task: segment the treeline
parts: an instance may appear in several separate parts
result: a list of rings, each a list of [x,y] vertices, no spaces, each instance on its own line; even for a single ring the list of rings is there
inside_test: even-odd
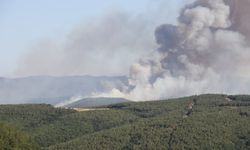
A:
[[[250,102],[250,96],[248,95],[229,95],[228,98],[233,101],[237,101]]]
[[[246,106],[250,106],[250,102],[245,103],[247,102],[230,102],[226,103],[223,103],[218,106],[224,107],[222,106],[230,106],[235,107]]]
[[[230,150],[241,149],[245,150],[250,149],[250,106],[246,96],[236,96],[230,100],[226,99],[230,96],[222,95],[214,95],[210,94],[208,95],[194,96],[168,100],[160,101],[116,104],[108,106],[109,110],[104,110],[84,112],[78,112],[73,110],[56,108],[50,105],[4,105],[0,106],[0,121],[9,124],[0,126],[3,132],[12,124],[10,127],[13,132],[20,136],[23,140],[13,143],[27,143],[22,145],[30,146],[23,149],[37,149],[37,145],[44,150],[95,150],[104,149],[130,150],[173,149],[190,149],[194,150],[207,149],[223,149]],[[238,107],[222,107],[222,104],[230,104]],[[6,135],[6,133],[0,133],[0,135]],[[8,145],[3,141],[4,145]]]

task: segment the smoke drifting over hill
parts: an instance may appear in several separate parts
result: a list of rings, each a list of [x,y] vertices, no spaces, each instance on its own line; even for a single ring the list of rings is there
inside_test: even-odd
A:
[[[122,96],[130,99],[139,100],[144,100],[159,99],[194,94],[207,93],[211,92],[216,93],[246,93],[250,91],[250,50],[249,46],[250,36],[250,19],[246,16],[250,14],[250,4],[249,0],[198,0],[193,3],[186,6],[182,10],[178,19],[178,25],[163,24],[156,29],[155,34],[156,40],[159,48],[147,58],[143,58],[137,63],[133,64],[130,70],[130,74],[129,79],[131,87],[126,91],[120,91]],[[120,90],[114,89],[110,94],[118,92]]]
[[[119,89],[114,88],[110,93],[95,94],[96,96],[107,97],[122,97],[133,100],[149,100],[205,93],[220,93],[241,94],[250,92],[250,20],[248,16],[250,13],[250,0],[196,0],[196,1],[184,7],[181,11],[176,25],[170,24],[163,24],[156,28],[155,33],[155,37],[158,48],[147,56],[142,58],[130,67],[129,76],[129,84]],[[106,66],[115,72],[114,74],[119,74],[123,71],[121,64],[139,59],[138,57],[153,50],[155,46],[148,35],[149,29],[142,24],[146,22],[137,18],[131,18],[123,14],[119,14],[101,20],[98,26],[89,25],[88,28],[84,28],[80,30],[76,30],[63,47],[53,45],[48,42],[45,47],[38,46],[39,50],[29,55],[25,66],[16,72],[20,74],[26,73],[34,75],[33,73],[43,74],[44,72],[55,75],[60,74],[68,75],[90,73],[103,73],[112,72]],[[47,53],[45,49],[54,49],[53,53]],[[83,57],[90,61],[81,62]],[[32,66],[37,63],[39,67]],[[124,66],[130,66],[128,63]],[[80,72],[83,70],[89,72]],[[30,73],[30,68],[33,68]]]

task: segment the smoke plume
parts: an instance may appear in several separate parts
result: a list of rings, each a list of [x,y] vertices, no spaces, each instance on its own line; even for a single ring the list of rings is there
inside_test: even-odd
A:
[[[209,93],[243,94],[250,92],[250,20],[248,15],[250,14],[250,0],[197,0],[192,3],[185,6],[180,12],[177,24],[163,24],[157,27],[155,31],[155,38],[158,48],[152,52],[155,46],[149,35],[150,29],[145,26],[146,20],[140,19],[142,17],[129,17],[123,14],[112,15],[100,20],[97,24],[89,24],[85,27],[82,27],[71,34],[63,45],[59,46],[49,41],[35,47],[36,50],[25,58],[24,65],[16,72],[20,75],[26,75],[47,74],[56,75],[93,74],[97,75],[102,74],[122,74],[124,69],[129,67],[131,62],[139,59],[138,57],[151,52],[147,57],[144,57],[130,67],[129,76],[129,85],[124,85],[120,88],[108,88],[113,89],[108,93],[96,94],[95,92],[93,96],[110,97],[122,97],[137,101],[169,98],[196,94]]]
[[[109,14],[95,18],[93,17],[91,21],[86,21],[74,29],[69,33],[67,37],[63,37],[63,40],[55,39],[47,39],[43,40],[31,47],[27,54],[23,56],[15,73],[16,76],[27,76],[48,75],[59,76],[86,75],[84,74],[99,76],[105,75],[114,76],[127,74],[127,71],[132,63],[138,60],[142,55],[146,55],[150,51],[156,47],[154,40],[152,23],[149,25],[144,17],[132,16],[122,12],[112,12]]]
[[[247,39],[246,39],[249,45],[250,42],[250,20],[249,16],[248,16],[250,12],[249,8],[250,4],[250,1],[248,0],[242,0],[239,2],[235,0],[228,0],[227,3],[228,4],[230,4],[231,10],[231,16],[232,24],[232,28],[237,31],[244,35]]]
[[[120,92],[123,97],[136,100],[149,100],[205,93],[228,93],[232,94],[241,93],[248,93],[250,90],[250,30],[250,20],[248,16],[250,13],[250,0],[196,0],[195,2],[184,7],[180,13],[177,25],[164,24],[158,27],[155,32],[156,43],[160,46],[157,50],[150,54],[148,58],[143,58],[138,62],[131,66],[129,78],[130,87],[126,90]],[[111,90],[110,97],[114,91],[117,95],[117,89]]]

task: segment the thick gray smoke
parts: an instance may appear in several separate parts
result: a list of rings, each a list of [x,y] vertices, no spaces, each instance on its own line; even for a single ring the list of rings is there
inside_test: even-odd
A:
[[[193,3],[188,5],[182,10],[178,19],[178,25],[172,25],[166,24],[162,25],[156,29],[155,34],[156,40],[159,48],[148,57],[142,59],[131,67],[130,72],[130,77],[129,81],[131,86],[127,91],[119,91],[115,89],[109,94],[121,92],[120,95],[127,98],[137,100],[148,100],[204,93],[228,93],[232,94],[241,93],[249,93],[250,89],[250,24],[250,20],[248,16],[250,13],[250,0],[198,0]]]
[[[250,1],[248,0],[242,0],[239,2],[235,0],[227,0],[227,3],[230,4],[231,8],[231,12],[232,28],[237,31],[244,35],[247,39],[246,39],[249,45],[250,42],[250,16],[249,18],[250,11],[249,6],[250,8]]]
[[[51,37],[49,40],[46,36],[40,43],[34,42],[32,47],[28,48],[27,52],[20,59],[13,76],[32,76],[49,75],[56,76],[85,75],[85,74],[98,76],[106,75],[111,76],[124,75],[128,74],[128,70],[133,63],[139,60],[142,56],[146,55],[151,51],[157,48],[157,45],[154,40],[154,31],[157,26],[165,22],[175,23],[178,12],[187,2],[187,0],[157,0],[151,1],[151,0],[145,3],[150,7],[134,12],[128,12],[119,7],[116,11],[112,8],[102,15],[94,16],[89,16],[89,18],[83,18],[82,22],[68,34],[58,37]],[[166,9],[166,8],[171,3],[171,8]]]
[[[176,25],[170,24],[164,24],[158,27],[155,31],[155,37],[158,48],[146,57],[144,57],[130,67],[129,80],[129,86],[125,85],[121,90],[113,88],[110,93],[96,94],[96,96],[107,97],[111,96],[116,97],[124,97],[133,100],[148,100],[159,99],[205,93],[249,94],[250,88],[250,19],[250,0],[197,0],[194,2],[184,7],[181,11]],[[119,74],[124,73],[124,68],[128,67],[132,61],[136,60],[155,46],[151,41],[149,34],[150,30],[144,25],[147,21],[138,19],[141,17],[129,17],[123,14],[119,14],[114,16],[109,16],[98,22],[97,25],[91,24],[86,27],[82,27],[71,34],[64,44],[59,46],[50,42],[43,43],[35,48],[39,49],[27,56],[24,67],[16,72],[20,75],[25,75],[50,74],[54,75],[91,74]]]

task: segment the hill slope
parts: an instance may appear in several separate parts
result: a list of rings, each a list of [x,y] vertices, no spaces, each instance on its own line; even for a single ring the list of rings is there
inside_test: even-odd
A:
[[[80,100],[77,101],[73,103],[69,104],[63,107],[76,108],[86,108],[95,107],[106,106],[108,105],[121,103],[130,102],[129,100],[122,98],[110,98],[102,97],[99,97],[95,98],[87,98]]]
[[[0,106],[0,121],[2,121],[14,124],[21,130],[30,135],[39,146],[47,150],[59,150],[106,149],[116,149],[120,150],[135,149],[182,149],[190,149],[194,150],[207,149],[224,149],[228,150],[243,149],[250,149],[250,96],[203,95],[202,95],[169,100],[149,102],[116,104],[108,106],[109,110],[104,110],[85,112],[78,112],[68,109],[54,108],[49,105],[8,105]]]

